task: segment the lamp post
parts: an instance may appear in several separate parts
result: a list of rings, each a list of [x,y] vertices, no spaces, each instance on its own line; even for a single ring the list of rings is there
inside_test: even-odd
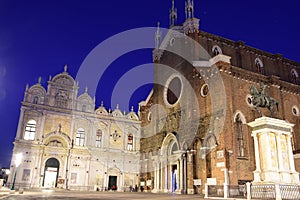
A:
[[[22,153],[18,153],[17,155],[16,153],[15,164],[15,170],[14,174],[13,183],[11,189],[12,190],[14,190],[15,186],[15,182],[18,168],[21,163],[22,157],[23,157]]]

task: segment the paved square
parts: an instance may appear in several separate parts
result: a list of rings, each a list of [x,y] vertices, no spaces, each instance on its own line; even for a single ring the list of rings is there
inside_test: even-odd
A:
[[[190,200],[197,199],[197,200],[202,199],[200,195],[187,195],[165,194],[142,193],[139,192],[137,193],[121,192],[89,192],[67,191],[57,191],[46,190],[42,191],[26,191],[22,194],[14,194],[4,197],[4,198],[0,196],[0,199],[11,200],[38,200],[42,199],[53,200],[61,200],[65,199],[80,200],[86,199],[89,200],[99,200],[97,199],[106,200],[130,200],[128,199],[137,200],[150,200],[154,199],[165,200],[177,200],[186,199]]]

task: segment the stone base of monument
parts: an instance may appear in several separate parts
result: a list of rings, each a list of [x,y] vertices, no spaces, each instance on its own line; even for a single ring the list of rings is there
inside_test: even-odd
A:
[[[300,190],[299,173],[295,171],[295,167],[291,141],[293,124],[286,122],[287,121],[266,117],[262,117],[257,119],[256,120],[247,124],[252,128],[252,136],[254,140],[256,170],[254,172],[254,180],[251,186],[251,194],[252,198],[259,198],[263,199],[267,198],[279,200],[284,199],[300,199]]]

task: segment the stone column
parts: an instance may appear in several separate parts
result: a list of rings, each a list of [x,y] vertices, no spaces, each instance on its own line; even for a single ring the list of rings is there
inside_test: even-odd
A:
[[[187,192],[187,159],[186,155],[187,155],[186,153],[185,156],[183,158],[183,172],[184,170],[183,177],[183,188],[185,195]]]
[[[193,172],[193,152],[191,151],[186,155],[188,155],[187,168],[187,194],[194,194]]]
[[[169,178],[169,174],[168,170],[169,168],[168,163],[167,161],[165,168],[164,173],[165,171],[165,185],[164,192],[169,192],[169,186],[168,188],[169,184],[168,186]]]
[[[224,172],[224,181],[223,185],[224,191],[224,198],[227,199],[229,194],[228,188],[229,182],[229,178],[228,169],[226,168],[221,170]]]
[[[23,133],[22,135],[23,132],[22,130],[23,124],[24,112],[24,108],[22,107],[21,106],[18,124],[16,139],[20,139],[24,138],[22,137]]]
[[[254,144],[255,156],[256,170],[252,173],[254,173],[254,182],[261,182],[260,173],[261,173],[260,160],[259,146],[258,141],[257,133],[253,134],[252,133],[253,140],[254,138]]]
[[[181,183],[182,185],[180,177],[181,176],[180,167],[180,162],[178,159],[176,164],[177,166],[176,182],[176,192],[177,194],[181,194]]]
[[[278,157],[278,164],[279,170],[281,173],[284,169],[285,171],[283,164],[282,150],[281,141],[281,133],[277,133],[276,136],[277,151]]]
[[[104,188],[103,187],[104,191],[106,189],[108,189],[108,176],[106,171],[104,174],[103,186]]]
[[[38,130],[39,130],[39,135],[37,135],[37,137],[39,141],[39,143],[42,143],[43,141],[42,142],[44,133],[44,128],[45,124],[46,116],[43,111],[42,117],[41,124]]]
[[[300,183],[299,178],[299,174],[300,173],[296,172],[295,168],[293,152],[292,147],[291,140],[292,134],[288,134],[290,135],[287,135],[286,140],[287,138],[288,155],[289,159],[289,163],[291,178],[291,182],[295,184],[299,184]]]
[[[184,175],[184,167],[183,163],[184,163],[182,156],[180,162],[179,177],[180,183],[179,188],[181,193],[183,194],[184,193],[183,184],[184,186],[183,182],[184,178],[183,179]]]
[[[293,153],[291,141],[291,137],[293,136],[289,135],[285,138],[287,139],[286,143],[287,141],[288,153],[289,162],[290,166],[289,164],[290,170],[291,172],[295,172],[295,167]]]
[[[159,177],[158,174],[159,167],[158,164],[155,163],[154,168],[154,187],[152,191],[153,192],[155,193],[158,192]]]

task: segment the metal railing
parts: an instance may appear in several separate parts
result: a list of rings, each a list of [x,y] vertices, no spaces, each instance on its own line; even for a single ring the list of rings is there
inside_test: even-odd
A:
[[[224,195],[224,186],[222,185],[208,185],[208,197],[223,197]]]
[[[279,185],[282,200],[299,200],[300,198],[300,186],[298,185]]]
[[[228,188],[229,193],[228,193],[230,198],[246,198],[246,189],[245,185],[229,185]]]
[[[266,199],[271,200],[276,199],[276,195],[275,186],[274,184],[270,185],[262,184],[264,185],[251,185],[251,198],[254,199]]]

